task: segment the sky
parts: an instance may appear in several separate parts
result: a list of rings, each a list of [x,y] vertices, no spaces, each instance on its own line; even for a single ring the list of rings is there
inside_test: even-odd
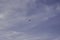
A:
[[[0,40],[60,40],[60,0],[0,0]]]

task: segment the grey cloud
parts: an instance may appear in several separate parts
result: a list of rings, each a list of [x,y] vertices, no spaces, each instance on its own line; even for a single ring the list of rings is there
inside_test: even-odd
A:
[[[23,0],[17,0],[17,1],[16,0],[0,0],[0,2],[1,4],[0,5],[1,6],[1,9],[0,10],[2,11],[0,13],[1,15],[0,16],[1,18],[0,18],[2,23],[1,25],[5,25],[2,28],[4,28],[10,26],[14,24],[14,19],[16,22],[17,20],[21,20],[22,21],[22,20],[25,20],[26,17],[25,16],[27,11],[26,11],[26,4],[28,1],[26,1],[25,2]],[[21,9],[19,11],[21,11],[21,12],[17,12],[18,10],[17,9]],[[21,2],[23,2],[21,3]],[[20,18],[22,18],[20,19]],[[15,22],[15,23],[17,23]],[[21,4],[22,4],[22,5]],[[16,18],[17,18],[17,19]],[[6,26],[5,26],[6,25]]]
[[[0,20],[1,18],[0,23],[0,27],[1,29],[0,28],[1,37],[0,35],[1,39],[1,40],[5,40],[4,39],[8,40],[12,39],[10,40],[21,40],[19,39],[24,40],[41,40],[39,39],[44,40],[54,40],[56,37],[57,39],[58,40],[60,39],[58,38],[60,35],[60,31],[59,33],[60,26],[59,28],[60,24],[59,26],[60,22],[59,23],[60,19],[59,16],[60,18],[60,13],[59,9],[60,11],[59,7],[60,9],[59,0],[0,0],[0,4],[1,2],[0,6],[1,6],[0,12],[1,10],[0,14],[1,12]],[[21,33],[18,34],[15,34],[15,32],[9,32],[12,31],[23,32],[27,34],[27,35],[24,35],[23,33],[19,34]],[[4,31],[1,32],[1,30],[6,30],[5,31],[5,35],[4,32]],[[27,20],[31,19],[31,21],[30,22]],[[33,35],[32,36],[28,35],[29,34]],[[21,36],[16,36],[18,35],[23,35]],[[12,37],[13,38],[10,37],[11,35]],[[9,31],[8,33],[6,32]]]
[[[48,5],[53,5],[60,2],[60,0],[37,0],[37,3],[42,3]]]
[[[1,32],[0,33],[0,40],[37,40],[41,38],[39,37],[35,37],[31,35],[27,34],[23,33],[25,32],[21,32],[11,31],[3,31]]]

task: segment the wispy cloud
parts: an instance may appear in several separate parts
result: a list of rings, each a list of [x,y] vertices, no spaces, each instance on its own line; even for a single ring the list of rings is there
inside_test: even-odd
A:
[[[22,32],[18,32],[12,31],[7,32],[5,31],[6,32],[1,32],[0,35],[0,40],[34,40],[41,39],[39,37],[35,37],[31,35],[26,34]]]

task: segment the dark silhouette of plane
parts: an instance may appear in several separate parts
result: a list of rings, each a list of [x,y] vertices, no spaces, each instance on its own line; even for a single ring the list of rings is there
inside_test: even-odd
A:
[[[31,19],[27,20],[30,21],[31,21]]]

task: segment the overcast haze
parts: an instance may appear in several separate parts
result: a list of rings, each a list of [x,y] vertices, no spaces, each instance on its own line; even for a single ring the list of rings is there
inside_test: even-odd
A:
[[[0,0],[0,40],[60,40],[60,0]]]

